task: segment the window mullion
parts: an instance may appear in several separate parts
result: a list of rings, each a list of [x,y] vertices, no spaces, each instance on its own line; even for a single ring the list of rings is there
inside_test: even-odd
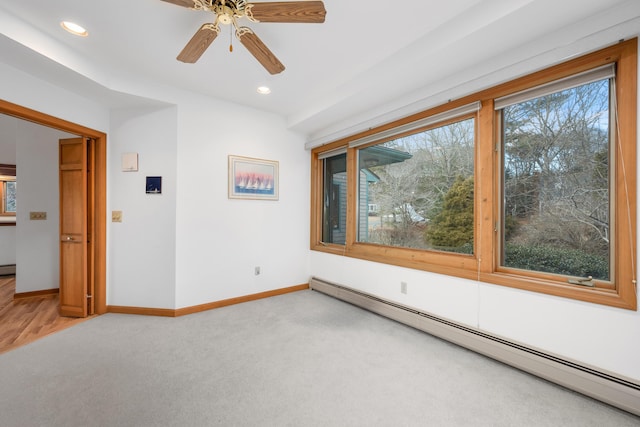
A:
[[[348,252],[356,241],[357,229],[357,187],[358,183],[357,150],[351,148],[347,150],[347,205],[346,214],[347,218],[346,231],[346,240],[345,245]]]
[[[494,253],[496,252],[497,242],[494,231],[496,223],[499,219],[499,207],[496,203],[499,199],[499,188],[495,182],[495,177],[500,175],[495,173],[497,163],[497,154],[493,148],[496,140],[494,121],[495,112],[493,106],[493,100],[485,100],[478,116],[477,125],[476,172],[476,193],[479,197],[475,198],[476,207],[475,214],[477,244],[478,273],[492,273],[494,268]]]

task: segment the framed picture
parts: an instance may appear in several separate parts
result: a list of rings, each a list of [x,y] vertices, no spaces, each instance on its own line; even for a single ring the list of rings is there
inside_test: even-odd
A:
[[[161,194],[162,192],[162,177],[158,176],[150,176],[146,177],[146,193],[149,194]]]
[[[247,199],[278,200],[279,194],[278,190],[279,184],[279,163],[275,161],[266,160],[229,155],[228,198]]]

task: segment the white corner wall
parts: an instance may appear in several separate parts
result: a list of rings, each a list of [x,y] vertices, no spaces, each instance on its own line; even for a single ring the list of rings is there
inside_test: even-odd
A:
[[[108,222],[111,218],[111,210],[122,211],[122,223],[109,223],[109,276],[107,288],[107,300],[109,305],[171,309],[175,308],[176,173],[176,149],[177,117],[176,106],[159,109],[133,109],[114,111],[111,117],[111,130],[108,137]],[[122,172],[121,159],[123,153],[137,153],[139,170],[135,172]],[[146,176],[162,176],[162,194],[145,194]]]
[[[176,307],[180,308],[308,283],[309,253],[308,245],[309,221],[310,161],[301,136],[288,131],[282,118],[231,104],[202,98],[179,106],[178,151],[177,246],[177,284]],[[279,201],[228,199],[228,154],[279,161]],[[261,267],[261,275],[254,275],[255,266]]]

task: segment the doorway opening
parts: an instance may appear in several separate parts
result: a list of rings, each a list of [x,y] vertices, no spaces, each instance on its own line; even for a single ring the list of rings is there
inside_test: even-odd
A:
[[[88,261],[92,266],[92,275],[91,279],[94,283],[94,292],[92,296],[92,304],[96,314],[102,314],[107,312],[106,295],[106,134],[102,132],[92,129],[27,108],[0,99],[0,113],[35,123],[44,126],[88,138],[94,141],[95,168],[94,179],[87,183],[87,189],[92,195],[94,199],[94,208],[90,213],[88,220],[92,222],[94,231],[93,240],[93,250]]]

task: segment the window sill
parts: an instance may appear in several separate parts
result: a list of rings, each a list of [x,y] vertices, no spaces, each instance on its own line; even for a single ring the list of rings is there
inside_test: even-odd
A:
[[[480,280],[484,282],[544,294],[577,300],[592,303],[637,311],[637,303],[634,286],[629,286],[630,290],[626,292],[622,289],[610,289],[602,287],[590,287],[570,284],[559,280],[553,280],[538,278],[533,278],[507,272],[496,272],[492,273],[481,273]]]

